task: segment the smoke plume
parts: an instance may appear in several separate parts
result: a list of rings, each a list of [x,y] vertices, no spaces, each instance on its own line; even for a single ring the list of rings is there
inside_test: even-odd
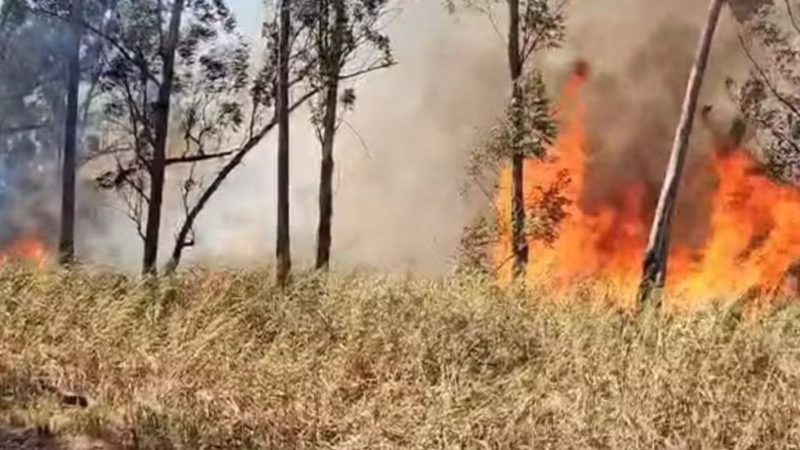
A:
[[[656,2],[640,0],[620,0],[611,8],[604,2],[585,2],[575,6],[570,26],[571,33],[565,53],[578,55],[588,60],[593,69],[592,80],[587,88],[588,119],[591,158],[587,191],[584,195],[588,210],[622,201],[623,190],[632,185],[644,185],[646,220],[648,224],[659,193],[684,96],[688,76],[699,37],[699,31],[707,11],[707,2],[685,1]],[[736,37],[737,26],[731,15],[726,12],[718,29],[700,100],[702,112],[696,120],[685,174],[678,201],[674,236],[676,240],[691,244],[701,243],[705,238],[711,192],[715,187],[709,155],[715,148],[712,139],[728,135],[737,115],[725,87],[726,77],[742,77],[747,68]]]
[[[488,18],[475,12],[448,13],[438,0],[407,1],[388,27],[399,65],[356,82],[357,105],[341,127],[336,148],[333,265],[340,268],[367,267],[382,270],[434,273],[444,271],[457,250],[461,232],[478,206],[487,200],[464,198],[459,194],[465,181],[464,169],[473,148],[502,113],[509,95],[502,8],[497,8],[496,29]],[[575,59],[585,59],[593,69],[588,94],[592,165],[588,203],[613,203],[616,189],[634,178],[647,184],[649,202],[653,203],[663,173],[706,3],[693,0],[621,0],[571,1],[567,9],[567,38],[562,48],[537,58],[534,64],[545,73],[552,96],[556,98]],[[196,246],[187,253],[187,262],[206,265],[247,265],[268,263],[273,255],[276,201],[275,144],[269,139],[251,155],[213,199],[198,222]],[[709,129],[725,134],[735,114],[724,89],[724,77],[741,75],[744,64],[736,42],[734,20],[726,15],[720,28],[702,95],[702,105],[711,105],[704,128],[699,122],[692,145],[689,168],[681,194],[677,228],[682,239],[702,239],[701,219],[708,208],[695,195],[711,188],[703,155],[708,153]],[[291,157],[292,242],[294,257],[302,262],[310,262],[315,244],[319,146],[304,111],[294,116]],[[130,268],[139,263],[141,247],[132,224],[107,202],[93,200],[94,215],[102,218],[104,229],[91,228],[78,236],[84,258]],[[162,237],[163,251],[168,250],[181,213],[176,197],[178,179],[172,179]]]
[[[468,155],[503,112],[509,93],[501,8],[497,8],[496,28],[481,14],[464,10],[450,15],[438,1],[407,2],[388,28],[399,66],[361,79],[355,86],[358,98],[355,111],[347,116],[338,138],[334,215],[334,265],[341,268],[365,267],[382,270],[434,273],[446,270],[457,249],[461,232],[478,206],[486,206],[486,198],[465,198],[460,195]],[[596,204],[615,202],[616,189],[635,179],[646,182],[648,202],[653,204],[663,174],[706,4],[694,1],[609,0],[597,2],[571,2],[567,10],[567,39],[562,48],[538,58],[535,65],[545,73],[553,97],[557,97],[575,58],[587,60],[592,69],[589,105],[593,178],[585,201]],[[186,261],[202,264],[247,265],[268,263],[273,253],[276,187],[274,142],[265,142],[218,194],[199,221],[197,244]],[[307,121],[307,112],[300,112],[293,121],[292,150],[292,242],[295,259],[309,262],[315,245],[319,145]],[[734,38],[735,24],[726,16],[720,28],[703,94],[703,104],[713,105],[707,123],[723,132],[735,115],[724,90],[724,77],[742,72],[742,61]],[[711,188],[704,156],[709,151],[707,130],[698,124],[678,213],[677,234],[686,239],[702,240],[702,225],[708,205],[694,201]],[[115,251],[117,259],[138,262],[138,246]],[[175,226],[179,211],[171,211],[164,229]],[[111,247],[114,242],[132,242],[115,232]]]

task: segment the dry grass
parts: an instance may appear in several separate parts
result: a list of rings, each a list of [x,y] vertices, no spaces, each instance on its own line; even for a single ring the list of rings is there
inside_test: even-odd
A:
[[[10,269],[0,272],[0,425],[47,430],[61,436],[86,436],[102,440],[108,448],[233,448],[440,449],[471,448],[800,448],[800,311],[791,307],[757,320],[744,320],[734,307],[671,317],[647,315],[636,321],[605,308],[588,305],[555,306],[538,291],[524,296],[498,293],[480,278],[456,277],[435,281],[416,281],[337,276],[328,279],[300,278],[292,289],[282,294],[269,286],[269,274],[206,272],[184,275],[155,289],[115,275],[80,273],[41,273]],[[91,402],[87,408],[64,407],[49,387],[85,394]]]

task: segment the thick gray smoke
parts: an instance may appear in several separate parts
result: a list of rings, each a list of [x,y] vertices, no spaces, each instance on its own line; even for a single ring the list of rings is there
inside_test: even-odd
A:
[[[617,0],[611,9],[608,2],[582,2],[571,22],[571,37],[567,47],[569,53],[586,58],[593,68],[593,77],[587,89],[591,156],[591,165],[586,199],[589,209],[600,204],[606,206],[619,200],[621,191],[633,184],[644,186],[647,217],[642,218],[648,224],[661,185],[701,27],[707,12],[708,2],[682,1],[659,2],[639,0]],[[684,182],[681,188],[676,223],[676,239],[697,243],[705,238],[710,196],[715,181],[709,157],[713,150],[712,135],[727,135],[737,113],[725,88],[726,77],[742,77],[747,68],[736,37],[737,25],[726,10],[717,32],[710,65],[701,95],[701,107],[707,111],[706,120],[696,120]]]
[[[0,254],[21,240],[38,241],[46,247],[54,249],[58,240],[60,207],[61,163],[65,110],[64,90],[66,74],[64,56],[67,52],[67,30],[62,21],[46,16],[31,14],[18,23],[13,20],[4,21],[0,30]],[[104,221],[100,214],[101,202],[90,180],[79,181],[77,213],[82,244],[97,236],[102,236],[106,230]]]
[[[571,29],[574,33],[569,48],[575,53],[588,59],[595,72],[587,90],[592,161],[586,199],[589,209],[598,204],[613,204],[619,197],[620,191],[633,184],[644,185],[646,195],[644,208],[647,215],[643,219],[648,225],[657,200],[699,35],[699,30],[706,17],[708,2],[682,1],[659,2],[636,0],[615,1],[613,10],[604,2],[582,3],[582,12],[574,16]],[[715,139],[729,135],[737,117],[736,108],[726,90],[726,78],[740,79],[747,74],[748,66],[737,37],[739,26],[730,10],[726,9],[717,32],[709,68],[701,95],[701,113],[695,122],[687,167],[680,193],[676,219],[676,239],[693,244],[702,243],[707,231],[710,197],[716,181],[711,165],[711,155],[715,150]],[[752,4],[736,2],[736,14],[746,14]]]
[[[54,64],[62,50],[59,46],[62,31],[51,23],[23,24],[11,32],[0,34],[0,252],[22,237],[46,239],[57,232],[57,217],[51,189],[57,184],[57,143],[61,135],[59,119],[63,120],[63,102],[60,95],[59,64]],[[40,82],[49,79],[48,83]]]
[[[334,228],[334,264],[340,268],[367,267],[383,270],[435,272],[446,270],[475,206],[459,195],[470,150],[503,111],[508,91],[501,7],[495,19],[501,31],[494,29],[486,17],[473,13],[448,14],[439,1],[408,2],[389,28],[399,66],[358,81],[356,110],[346,118],[336,150],[337,159]],[[592,190],[587,201],[599,203],[614,201],[615,189],[631,181],[646,182],[650,198],[658,190],[706,5],[693,0],[574,1],[568,10],[568,35],[564,47],[538,60],[556,97],[575,58],[587,59],[594,73],[588,91],[592,154]],[[189,255],[188,262],[241,265],[269,262],[274,246],[275,188],[273,142],[266,142],[217,196],[199,223],[197,247]],[[292,153],[292,222],[294,255],[300,261],[310,261],[314,248],[319,147],[303,114],[293,122]],[[727,15],[721,25],[703,95],[703,104],[713,104],[710,122],[724,131],[733,116],[724,87],[724,77],[743,71],[732,20]],[[679,214],[678,233],[691,239],[704,232],[698,224],[708,207],[692,195],[709,189],[707,133],[698,124]],[[118,253],[138,262],[138,246]]]
[[[456,252],[461,232],[470,219],[477,203],[460,196],[470,151],[501,114],[508,96],[502,7],[495,18],[499,33],[487,18],[475,13],[448,14],[439,0],[406,1],[399,15],[388,25],[399,66],[358,81],[356,110],[346,116],[337,145],[334,228],[334,265],[340,268],[368,267],[383,270],[435,273],[445,270]],[[696,0],[573,0],[568,10],[567,39],[563,48],[536,59],[555,98],[576,58],[583,58],[593,69],[588,94],[594,190],[587,197],[589,202],[608,202],[627,176],[646,182],[653,193],[660,183],[696,42],[707,4]],[[251,156],[211,202],[199,221],[196,247],[187,252],[187,263],[237,266],[269,263],[273,252],[276,184],[274,142],[269,140]],[[303,111],[294,118],[292,142],[292,251],[301,265],[311,259],[315,242],[319,146]],[[724,132],[735,115],[724,88],[724,77],[741,75],[745,65],[735,38],[736,25],[726,12],[715,46],[710,71],[703,92],[703,104],[713,104],[708,123]],[[96,261],[132,267],[139,263],[141,248],[131,223],[111,205],[94,205],[101,210],[107,228],[102,234],[94,231],[81,235],[83,253]],[[686,218],[701,217],[707,206],[693,201],[690,193],[709,189],[708,168],[702,163],[709,150],[707,129],[698,125],[678,219],[679,232],[691,239],[695,221]],[[168,251],[181,208],[172,197],[162,235],[163,248]]]
[[[502,111],[507,96],[504,45],[483,17],[449,15],[438,1],[408,2],[388,28],[399,64],[390,70],[374,73],[356,83],[357,106],[341,126],[336,151],[333,263],[338,268],[368,267],[383,270],[444,271],[457,246],[460,233],[469,216],[469,208],[459,194],[464,182],[464,165],[481,133]],[[276,184],[274,136],[252,155],[220,191],[198,222],[197,246],[187,254],[187,263],[244,266],[271,262],[274,246]],[[313,258],[317,220],[317,191],[319,168],[319,144],[308,124],[308,111],[301,111],[293,122],[291,169],[292,223],[292,250],[300,265],[306,264]],[[130,226],[117,216],[121,229],[96,249],[104,251],[103,259],[136,265],[140,250]],[[179,215],[178,204],[167,219],[165,230],[172,228]],[[168,247],[173,233],[165,232],[162,238]],[[117,242],[135,243],[131,246],[118,246]]]

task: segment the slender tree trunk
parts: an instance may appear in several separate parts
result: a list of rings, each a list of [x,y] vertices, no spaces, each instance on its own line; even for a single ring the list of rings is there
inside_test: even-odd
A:
[[[329,268],[332,239],[333,195],[333,181],[334,161],[333,154],[337,123],[337,117],[339,86],[344,28],[346,19],[344,0],[333,0],[335,12],[335,22],[331,40],[331,48],[323,69],[326,82],[325,107],[325,114],[323,120],[322,155],[319,194],[319,222],[317,240],[316,268],[321,271]]]
[[[679,188],[701,87],[708,62],[711,45],[724,0],[711,0],[708,16],[703,30],[690,76],[680,119],[672,147],[671,154],[652,227],[648,246],[643,263],[643,275],[638,294],[640,303],[648,302],[651,298],[654,290],[663,288],[666,281],[672,217]]]
[[[196,221],[208,203],[231,173],[243,162],[245,157],[272,131],[279,125],[276,116],[267,124],[255,136],[251,137],[219,171],[214,178],[203,191],[183,222],[176,236],[171,258],[164,267],[165,274],[170,275],[176,270],[180,263],[184,250],[187,246],[187,239]],[[303,105],[317,93],[317,89],[313,89],[293,101],[289,109],[290,114]]]
[[[291,11],[291,0],[282,0],[280,12],[280,20],[278,60],[278,82],[277,103],[279,127],[278,134],[278,191],[277,214],[277,234],[276,251],[277,267],[276,276],[278,284],[282,286],[287,283],[290,275],[291,267],[289,200],[289,140],[290,136],[289,115],[289,61],[291,48],[290,41]]]
[[[522,92],[520,84],[523,70],[523,59],[520,53],[520,25],[519,0],[507,0],[509,8],[509,19],[508,59],[512,85],[512,96],[511,117],[513,130],[512,155],[512,200],[511,204],[512,214],[512,237],[514,256],[514,276],[518,277],[524,275],[529,256],[529,250],[524,230],[525,224],[524,193],[524,157],[521,146],[524,131],[522,124]]]
[[[151,190],[149,203],[144,246],[143,273],[147,275],[155,275],[157,271],[157,258],[165,176],[166,147],[168,138],[171,93],[173,88],[174,76],[175,53],[179,41],[181,20],[184,7],[184,0],[174,0],[171,12],[168,33],[161,52],[163,63],[163,76],[159,86],[156,107],[155,142],[150,171]]]
[[[65,139],[63,151],[61,224],[59,247],[59,262],[63,265],[71,264],[74,260],[74,244],[76,189],[76,155],[77,137],[78,103],[80,75],[80,52],[81,40],[82,0],[72,0],[72,4],[70,20],[70,41],[67,83],[67,105],[65,131]]]

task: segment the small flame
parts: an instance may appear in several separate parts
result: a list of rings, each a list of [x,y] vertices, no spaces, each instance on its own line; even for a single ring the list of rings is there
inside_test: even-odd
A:
[[[0,252],[0,266],[4,265],[10,262],[24,262],[31,263],[39,267],[43,267],[47,262],[49,258],[49,253],[45,244],[37,235],[31,234],[15,241]]]

